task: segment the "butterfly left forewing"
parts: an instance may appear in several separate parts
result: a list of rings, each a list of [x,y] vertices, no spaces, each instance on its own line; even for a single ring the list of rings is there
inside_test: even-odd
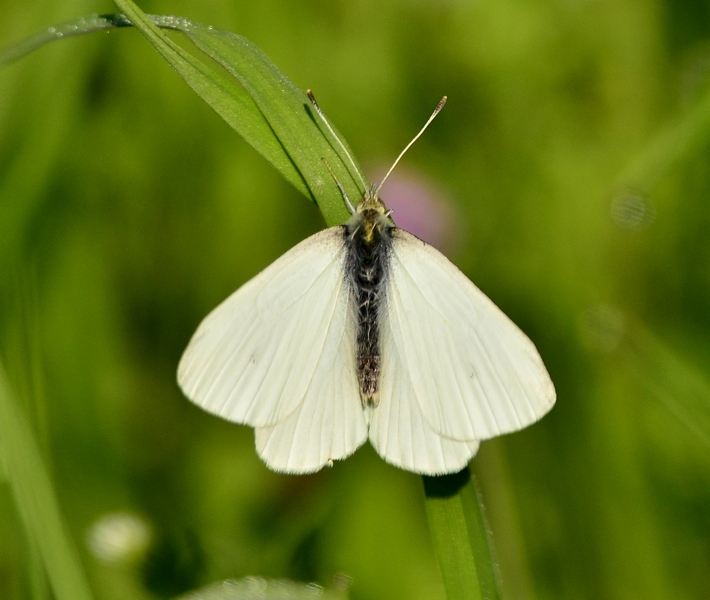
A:
[[[534,345],[475,285],[438,251],[405,231],[398,229],[393,232],[386,296],[386,318],[390,324],[393,338],[402,350],[404,368],[411,378],[414,394],[425,418],[432,428],[441,435],[457,440],[480,440],[520,429],[537,420],[551,408],[555,400],[554,386]]]
[[[339,312],[348,288],[344,280],[343,230],[337,227],[320,232],[300,243],[239,289],[209,314],[199,326],[183,355],[178,370],[178,380],[185,394],[204,409],[229,420],[257,427],[271,427],[280,423],[304,403],[320,368],[329,360],[323,356],[333,349],[332,340],[342,337],[346,325]],[[348,395],[354,404],[358,402],[358,387],[354,384]]]

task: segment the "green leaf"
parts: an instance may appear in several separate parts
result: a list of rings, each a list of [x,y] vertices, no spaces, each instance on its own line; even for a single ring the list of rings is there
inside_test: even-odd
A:
[[[64,525],[55,493],[30,426],[22,414],[14,399],[3,368],[0,363],[0,443],[11,488],[24,527],[32,546],[39,549],[56,600],[91,600],[92,596],[76,550]]]
[[[493,560],[488,529],[484,516],[482,504],[468,468],[458,473],[439,477],[423,476],[426,499],[426,512],[435,551],[441,570],[448,600],[495,600],[499,598],[497,575]]]
[[[318,127],[318,119],[307,96],[282,74],[260,49],[243,37],[228,31],[218,30],[198,24],[193,24],[183,30],[199,48],[223,66],[238,79],[256,103],[291,159],[305,180],[329,224],[338,224],[349,218],[349,211],[345,210],[342,196],[333,186],[334,180],[323,163],[324,158],[348,193],[357,203],[365,191],[358,182],[364,180],[364,175],[351,173],[349,169],[349,162],[337,142]]]
[[[48,43],[56,40],[112,28],[118,26],[111,22],[110,16],[91,15],[55,25],[34,34],[23,40],[6,48],[0,49],[0,65],[8,64],[17,60]]]
[[[327,129],[313,107],[307,95],[284,76],[259,48],[242,36],[177,17],[146,15],[130,0],[115,0],[117,5],[126,15],[95,15],[54,26],[0,52],[0,64],[11,62],[49,42],[58,39],[114,28],[135,26],[200,97],[301,192],[316,202],[329,225],[340,224],[349,218],[349,211],[328,170],[329,166],[355,204],[365,193],[365,178],[341,136]],[[179,31],[187,35],[199,50],[226,70],[228,74],[196,58],[166,35],[160,28]]]

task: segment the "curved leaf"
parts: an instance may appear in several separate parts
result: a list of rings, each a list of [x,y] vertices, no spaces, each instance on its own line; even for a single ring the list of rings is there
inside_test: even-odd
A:
[[[178,17],[146,15],[131,0],[115,0],[126,15],[93,15],[50,27],[0,52],[0,64],[9,63],[54,40],[109,29],[136,26],[194,91],[294,186],[317,203],[328,225],[343,223],[350,216],[347,207],[328,169],[333,172],[353,202],[357,203],[364,193],[365,178],[342,137],[329,131],[315,111],[307,95],[285,77],[259,48],[242,36]],[[195,57],[173,41],[160,29],[172,29],[186,34],[200,51],[226,69],[228,75]]]
[[[263,52],[245,38],[233,33],[175,17],[160,17],[155,19],[161,27],[175,29],[184,33],[206,54],[225,68],[238,81],[229,80],[197,60],[160,31],[153,19],[141,11],[129,0],[114,0],[117,6],[178,72],[192,88],[256,149],[264,155],[292,184],[315,200],[329,225],[341,223],[349,217],[346,206],[325,164],[325,160],[350,196],[359,199],[365,190],[356,181],[362,177],[360,169],[353,165],[357,173],[351,173],[340,144],[323,128],[307,96],[279,71]],[[254,112],[253,106],[257,107],[259,114]],[[239,85],[240,93],[233,89]]]

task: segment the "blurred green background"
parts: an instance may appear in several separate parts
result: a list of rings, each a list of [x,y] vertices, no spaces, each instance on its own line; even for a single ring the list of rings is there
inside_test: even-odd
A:
[[[400,0],[265,0],[142,1],[146,12],[178,15],[243,34],[260,46],[297,86],[314,89],[321,105],[372,174],[381,172],[416,132],[444,93],[450,103],[400,166],[389,193],[415,188],[424,195],[425,220],[440,220],[436,243],[535,340],[557,387],[559,403],[548,417],[523,432],[485,443],[472,465],[481,486],[493,534],[506,599],[707,598],[710,593],[710,63],[710,4],[696,0]],[[369,446],[334,468],[306,478],[271,474],[253,451],[253,430],[219,421],[187,402],[174,383],[178,358],[201,318],[223,298],[300,240],[324,226],[320,214],[189,90],[137,31],[123,30],[61,41],[0,70],[0,354],[16,397],[35,430],[65,518],[97,600],[166,598],[227,577],[256,575],[330,584],[339,572],[352,578],[351,599],[442,599],[444,593],[426,529],[421,478],[386,465]],[[0,599],[50,598],[35,547],[28,542],[0,459]],[[111,2],[95,0],[0,0],[0,47],[52,24],[94,12],[116,12]]]

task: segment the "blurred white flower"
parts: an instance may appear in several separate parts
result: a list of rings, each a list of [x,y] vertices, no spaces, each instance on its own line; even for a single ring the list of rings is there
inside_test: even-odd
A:
[[[240,580],[228,580],[207,586],[180,596],[178,600],[309,600],[315,598],[322,600],[347,600],[347,588],[343,587],[327,590],[315,583],[304,584],[286,580],[269,580],[257,577],[247,577]]]
[[[134,562],[145,555],[151,541],[152,533],[149,523],[144,519],[134,514],[124,512],[108,513],[98,519],[90,528],[87,534],[87,545],[94,556],[103,562],[114,564],[125,564]]]

